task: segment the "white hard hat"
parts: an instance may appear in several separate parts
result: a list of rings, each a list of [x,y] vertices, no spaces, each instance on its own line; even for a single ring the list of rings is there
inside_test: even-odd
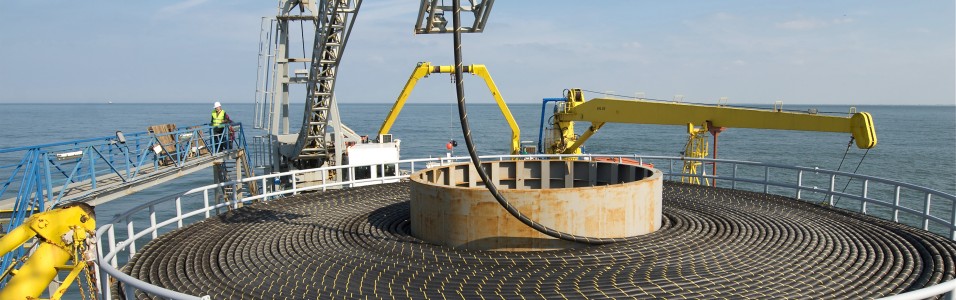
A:
[[[219,103],[218,101],[214,103],[214,108],[221,107],[220,101]]]

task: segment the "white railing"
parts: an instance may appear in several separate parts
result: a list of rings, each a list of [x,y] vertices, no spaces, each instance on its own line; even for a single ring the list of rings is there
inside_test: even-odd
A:
[[[177,196],[150,201],[118,215],[112,221],[96,230],[99,242],[97,282],[101,299],[113,299],[113,291],[124,293],[126,299],[133,299],[135,291],[169,299],[208,299],[208,297],[192,296],[165,289],[142,281],[125,274],[119,270],[135,255],[138,248],[164,233],[207,218],[223,209],[239,208],[240,203],[255,201],[270,201],[290,194],[398,181],[431,164],[443,165],[469,161],[468,157],[453,157],[404,160],[390,164],[396,171],[394,176],[358,180],[354,178],[355,168],[368,166],[379,169],[378,174],[384,174],[385,165],[351,165],[302,170],[246,178],[239,181],[197,187]],[[841,207],[931,231],[956,240],[956,195],[906,183],[877,177],[821,169],[732,160],[696,159],[677,157],[625,155],[500,155],[496,156],[482,156],[484,160],[566,158],[573,157],[586,160],[600,157],[620,160],[629,159],[642,163],[651,163],[663,171],[666,179],[674,180],[687,175],[679,172],[685,160],[694,160],[717,165],[720,176],[701,174],[689,175],[715,181],[722,187],[751,190],[784,195],[810,201],[808,195],[824,196],[816,201],[838,207],[841,200],[856,201],[859,205]],[[222,186],[230,186],[254,181],[260,182],[264,193],[225,203],[211,203],[210,195]],[[918,299],[946,293],[949,300],[956,290],[956,280],[950,280],[933,286],[886,298],[891,299]],[[331,170],[352,174],[342,182],[323,181],[318,185],[299,187],[295,178],[303,173],[322,172],[322,179]],[[839,184],[849,187],[855,179],[853,189],[859,189],[859,194],[846,192]],[[292,188],[282,189],[273,182],[290,182]],[[107,284],[115,280],[119,289],[113,290]],[[146,223],[146,228],[136,228],[138,223]],[[160,222],[160,215],[165,215]]]

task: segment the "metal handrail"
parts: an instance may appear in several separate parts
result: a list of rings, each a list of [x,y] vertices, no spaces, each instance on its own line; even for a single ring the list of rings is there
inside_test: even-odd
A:
[[[296,186],[295,176],[306,173],[349,170],[348,174],[355,174],[354,169],[360,167],[381,166],[382,164],[351,165],[327,167],[308,170],[299,170],[251,177],[236,181],[197,187],[177,196],[150,201],[120,214],[96,231],[99,240],[108,239],[107,252],[103,253],[103,246],[99,247],[97,280],[102,299],[112,299],[112,290],[101,285],[113,278],[125,287],[126,298],[132,297],[135,291],[131,287],[155,296],[177,299],[202,299],[202,297],[185,295],[147,283],[122,273],[116,257],[125,251],[128,260],[137,252],[136,241],[147,237],[156,238],[158,230],[175,223],[178,229],[189,224],[183,223],[188,218],[204,214],[207,219],[213,211],[226,207],[237,208],[239,204],[254,201],[270,201],[286,195],[339,187],[350,187],[365,183],[378,183],[393,182],[410,176],[399,168],[413,172],[424,169],[424,164],[435,163],[442,165],[469,162],[469,157],[443,157],[403,160],[388,164],[396,167],[396,176],[356,180],[351,177],[341,182],[323,182],[315,186],[301,187]],[[691,160],[729,165],[733,166],[732,176],[718,176],[703,174],[685,174],[661,168],[665,176],[694,176],[730,182],[731,188],[737,188],[737,182],[764,185],[764,192],[768,192],[770,186],[795,190],[798,200],[803,192],[825,193],[832,203],[834,196],[857,200],[863,204],[861,212],[866,214],[866,203],[892,208],[894,213],[892,221],[899,222],[898,215],[900,211],[913,214],[923,219],[923,228],[927,230],[929,221],[945,225],[951,234],[950,238],[956,240],[956,195],[884,178],[823,169],[735,160],[657,156],[620,155],[502,155],[482,156],[482,160],[574,158],[585,160],[601,157],[638,160],[641,164],[647,161],[665,161],[670,167],[676,162]],[[265,191],[259,195],[240,198],[229,202],[210,205],[209,194],[222,187],[251,182],[261,182],[263,187],[282,178],[291,179],[292,189]],[[866,182],[860,195],[837,191],[832,187],[836,176],[893,186],[896,192],[893,203],[869,197]],[[925,193],[924,201],[945,199],[953,202],[954,214],[950,221],[931,215],[931,204],[925,203],[922,211],[900,206],[900,192],[902,188]],[[950,280],[925,288],[889,297],[885,299],[919,299],[956,291],[956,280]],[[803,185],[803,172],[830,175],[831,186],[828,190]],[[797,171],[797,184],[770,180],[770,168]],[[156,221],[156,206],[173,202],[176,208],[176,215],[161,222]],[[184,197],[202,195],[203,207],[184,213],[182,209]],[[741,177],[736,168],[741,165],[765,168],[764,176]],[[149,228],[134,230],[134,216],[145,211],[149,212]],[[126,229],[126,240],[115,241],[117,227]]]
[[[206,125],[192,126],[164,133],[139,132],[128,134],[100,137],[30,146],[0,149],[0,155],[9,158],[22,156],[18,163],[0,166],[0,175],[9,176],[0,181],[0,200],[13,199],[13,213],[5,229],[9,231],[19,226],[35,212],[41,212],[62,203],[87,198],[104,188],[104,175],[116,179],[106,187],[115,187],[143,180],[146,170],[161,170],[160,162],[182,167],[188,161],[200,156],[203,150],[216,155],[220,143],[233,143],[236,148],[246,147],[241,123],[234,123],[237,130],[235,139],[229,139],[229,135],[214,136],[213,127]],[[25,254],[25,249],[21,247],[3,256],[0,269],[4,270]],[[68,194],[73,188],[87,184],[90,188],[84,192]]]

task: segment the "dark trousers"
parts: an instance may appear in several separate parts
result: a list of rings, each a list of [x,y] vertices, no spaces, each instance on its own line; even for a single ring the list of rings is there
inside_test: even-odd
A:
[[[214,133],[213,138],[213,143],[216,149],[216,152],[220,152],[228,148],[229,141],[228,136],[224,135],[225,127],[214,127],[213,129]]]

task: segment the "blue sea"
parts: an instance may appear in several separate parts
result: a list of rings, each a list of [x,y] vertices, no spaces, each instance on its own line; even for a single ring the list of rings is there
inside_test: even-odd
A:
[[[836,169],[843,162],[841,170],[852,172],[859,165],[858,173],[908,182],[950,193],[956,193],[956,106],[857,106],[857,110],[872,113],[877,129],[878,145],[867,152],[854,146],[845,154],[850,134],[746,129],[728,129],[719,136],[719,158]],[[14,147],[112,135],[116,131],[139,132],[154,124],[173,123],[181,127],[209,122],[211,104],[103,104],[0,104],[0,149]],[[456,106],[450,101],[446,104],[407,104],[391,130],[395,137],[402,140],[402,158],[436,157],[445,155],[445,144],[452,139],[462,141]],[[608,124],[587,142],[585,152],[677,156],[686,142],[686,126],[672,126],[622,124]],[[510,130],[498,107],[493,104],[470,104],[468,110],[473,133],[480,154],[502,154],[508,151]],[[211,169],[189,175],[170,184],[163,185],[99,207],[99,219],[106,218],[135,205],[139,201],[170,195],[193,187],[212,183]],[[342,121],[359,133],[375,135],[392,104],[344,104],[340,105]],[[522,141],[537,141],[541,110],[539,104],[511,104],[510,108],[522,131]],[[247,138],[265,133],[252,128],[255,111],[253,103],[225,103],[224,107],[233,120],[245,124]],[[292,132],[301,123],[304,104],[291,104]],[[835,112],[847,111],[849,106],[812,106],[820,111]],[[654,112],[634,112],[635,119]],[[810,106],[791,106],[787,109],[802,110]],[[456,154],[465,156],[463,143]]]
[[[950,193],[956,193],[956,106],[858,106],[856,110],[871,112],[875,121],[879,141],[877,146],[867,152],[854,146],[846,153],[850,134],[746,129],[728,129],[719,136],[719,158],[835,169],[842,163],[841,170],[851,172],[859,166],[858,173],[911,183]],[[211,104],[103,104],[0,104],[0,149],[14,147],[112,135],[115,131],[132,132],[145,131],[148,125],[173,123],[181,127],[209,122]],[[456,106],[450,101],[446,104],[407,104],[391,130],[395,137],[402,140],[402,158],[438,157],[445,155],[445,144],[452,139],[462,141]],[[590,153],[603,153],[678,156],[686,141],[686,126],[672,126],[623,124],[608,124],[589,140],[584,149]],[[470,104],[469,116],[479,154],[502,154],[508,151],[510,130],[498,107],[493,104]],[[212,182],[211,170],[204,170],[171,182],[98,207],[98,219],[105,221],[117,212],[124,211],[139,202],[173,194]],[[340,105],[342,121],[359,133],[375,135],[392,104],[344,104]],[[541,108],[539,104],[511,104],[510,108],[522,131],[522,141],[534,141],[538,139]],[[232,119],[245,125],[247,138],[265,133],[252,128],[255,111],[253,103],[228,103],[223,104]],[[293,133],[301,122],[304,104],[291,104],[291,121]],[[847,111],[849,106],[813,106],[821,111],[834,112]],[[635,118],[654,112],[634,112]],[[792,106],[787,109],[803,110],[811,107]],[[465,156],[463,143],[456,154]]]
[[[745,129],[727,129],[719,137],[719,158],[835,169],[843,162],[841,170],[851,172],[859,166],[859,173],[907,182],[950,193],[956,193],[956,106],[858,106],[857,110],[872,113],[877,129],[878,145],[867,152],[854,146],[844,155],[850,138],[849,134]],[[172,122],[179,127],[208,123],[212,104],[0,104],[0,149],[112,135],[117,130],[129,133],[145,131],[147,126]],[[456,109],[451,100],[448,104],[407,104],[390,132],[402,140],[402,158],[438,157],[445,155],[445,145],[451,138],[460,142],[456,155],[465,155]],[[608,124],[586,144],[585,152],[601,153],[679,156],[687,139],[686,126]],[[468,107],[472,129],[480,154],[502,154],[508,152],[510,129],[495,104],[473,104]],[[97,207],[97,220],[102,226],[116,214],[127,210],[145,201],[180,193],[194,187],[213,183],[212,170],[203,170],[173,181]],[[361,134],[375,135],[392,104],[344,104],[340,105],[342,121]],[[511,104],[510,108],[521,129],[521,140],[537,141],[541,109],[539,104]],[[247,139],[265,132],[253,129],[254,105],[250,103],[222,103],[233,120],[245,124]],[[292,132],[300,124],[304,104],[292,104]],[[814,106],[821,111],[847,111],[849,106]],[[634,112],[635,119],[654,112]],[[787,108],[803,110],[811,107],[793,106]],[[582,123],[579,132],[588,126]]]

